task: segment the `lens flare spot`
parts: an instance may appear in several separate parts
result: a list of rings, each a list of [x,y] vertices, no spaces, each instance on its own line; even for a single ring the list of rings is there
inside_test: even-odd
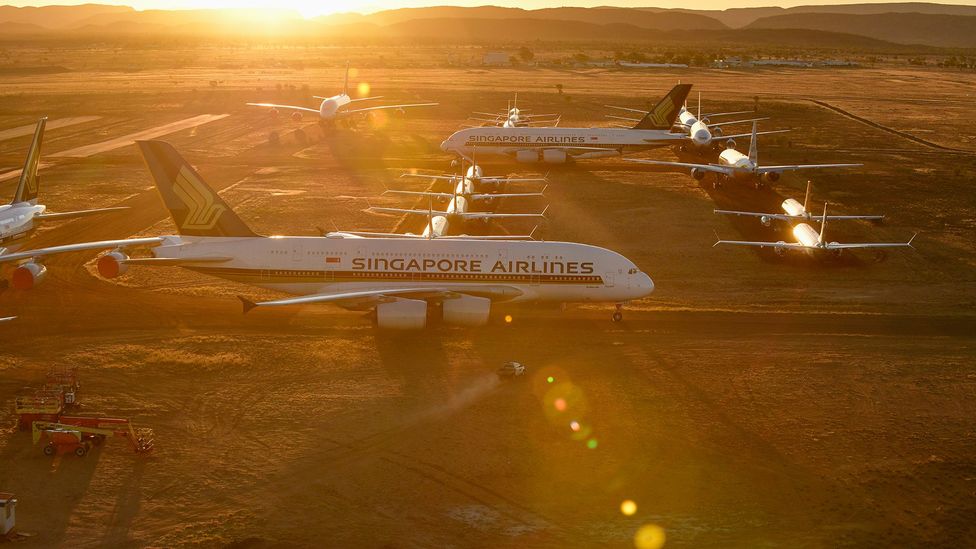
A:
[[[634,544],[637,549],[660,549],[664,545],[666,538],[664,529],[659,526],[652,524],[647,524],[640,527],[637,531],[634,538]]]
[[[586,444],[588,448],[592,450],[597,448],[598,444],[597,440],[594,438],[592,438],[588,440]]]
[[[370,92],[371,88],[369,84],[365,82],[360,82],[357,87],[357,90],[360,96],[367,96]]]
[[[550,383],[554,383],[555,379],[553,376],[548,376],[547,379],[547,383],[552,384]]]
[[[562,398],[557,398],[554,402],[554,406],[558,411],[562,412],[566,410],[567,406],[566,400]]]
[[[513,317],[510,315],[505,315],[504,320],[506,323],[510,323],[513,321]]]
[[[635,514],[637,510],[637,504],[632,500],[627,499],[623,501],[620,506],[620,509],[623,514],[627,516],[631,516]]]
[[[570,422],[570,429],[574,432],[579,432],[581,428],[581,425],[576,420]]]

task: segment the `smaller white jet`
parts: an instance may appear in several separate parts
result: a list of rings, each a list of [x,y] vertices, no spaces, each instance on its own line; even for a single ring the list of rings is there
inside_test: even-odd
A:
[[[46,211],[46,206],[38,203],[39,177],[38,172],[41,149],[47,117],[39,119],[27,156],[14,197],[10,204],[0,206],[0,255],[13,251],[21,246],[23,241],[33,233],[38,221],[67,219],[114,211],[125,210],[129,207],[115,207],[54,213]]]
[[[801,251],[813,256],[819,254],[828,253],[839,257],[844,250],[853,249],[880,249],[904,247],[911,247],[917,233],[908,242],[902,243],[848,243],[828,242],[823,239],[829,217],[827,213],[827,204],[825,203],[823,216],[820,216],[821,222],[821,227],[819,232],[807,223],[799,223],[793,227],[792,232],[796,242],[779,241],[775,242],[718,240],[713,246],[728,245],[749,246],[763,248],[773,248],[778,255],[783,255],[788,251]]]
[[[749,150],[749,154],[745,155],[733,148],[726,149],[720,153],[717,163],[704,164],[636,159],[624,159],[628,161],[645,164],[689,168],[691,176],[698,181],[702,180],[707,173],[716,173],[715,187],[720,187],[726,179],[745,180],[754,180],[757,189],[778,181],[783,172],[810,169],[859,167],[863,165],[858,163],[847,163],[825,164],[760,166],[758,162],[757,139],[757,124],[753,121]]]
[[[412,108],[436,106],[440,103],[422,103],[383,105],[359,108],[346,108],[350,105],[362,102],[381,99],[383,96],[377,96],[353,99],[349,95],[348,91],[349,81],[349,68],[347,64],[343,89],[340,94],[329,97],[312,96],[321,101],[318,109],[297,106],[268,103],[246,103],[251,106],[270,108],[273,115],[277,115],[280,109],[293,111],[292,116],[293,120],[301,120],[304,113],[313,113],[319,116],[322,121],[330,123],[353,116],[368,116],[370,112],[393,109],[402,113],[403,109]]]
[[[518,96],[516,92],[514,102],[510,102],[507,110],[501,113],[479,112],[474,112],[470,119],[480,123],[480,127],[490,126],[507,128],[541,126],[550,127],[558,126],[561,116],[557,114],[529,114],[525,109],[521,109],[517,106]]]
[[[773,220],[791,222],[798,221],[822,223],[826,216],[821,215],[815,215],[807,210],[811,192],[811,182],[808,181],[804,200],[802,204],[794,198],[788,198],[782,202],[781,207],[785,213],[770,213],[724,210],[716,209],[713,213],[728,215],[758,217],[764,226],[770,226]],[[865,220],[879,223],[884,220],[884,215],[830,215],[825,218],[831,220]]]
[[[714,113],[705,115],[701,115],[701,96],[699,92],[698,115],[694,115],[685,105],[682,106],[675,121],[673,130],[687,134],[687,140],[676,147],[679,152],[693,152],[701,156],[721,151],[724,148],[736,148],[735,138],[750,137],[751,133],[744,133],[725,135],[722,127],[732,125],[768,120],[768,117],[720,122],[712,123],[709,118],[746,114],[753,114],[753,111],[744,111],[720,113]],[[645,111],[629,108],[608,105],[605,107],[645,115]],[[610,118],[624,121],[631,123],[638,121],[638,118],[610,115],[606,115]],[[773,130],[769,131],[758,132],[757,135],[783,133],[790,130]]]

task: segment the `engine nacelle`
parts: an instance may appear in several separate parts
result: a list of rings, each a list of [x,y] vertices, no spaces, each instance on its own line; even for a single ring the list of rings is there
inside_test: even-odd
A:
[[[830,249],[830,251],[833,256],[833,257],[837,258],[841,257],[843,250],[843,248],[832,248],[834,249]],[[837,246],[840,244],[837,242],[830,242],[829,246]]]
[[[296,111],[291,114],[291,119],[296,122],[301,121],[303,118],[303,113],[299,112]]]
[[[539,161],[539,155],[537,151],[531,150],[520,150],[516,152],[515,158],[517,162],[524,163],[533,163]]]
[[[696,168],[692,168],[690,174],[695,180],[700,181],[705,178],[707,171]]]
[[[99,275],[105,278],[110,279],[115,278],[127,272],[128,268],[128,264],[124,262],[130,258],[126,254],[118,250],[105,254],[98,258],[96,265]]]
[[[715,128],[710,128],[710,130],[713,136],[718,137],[722,136],[723,135],[723,131],[721,127],[713,127]]]
[[[731,139],[726,140],[725,145],[726,145],[726,149],[735,149],[737,144],[735,140],[730,138]]]
[[[785,241],[778,241],[774,248],[775,253],[779,256],[784,256],[787,250],[785,246]]]
[[[443,321],[448,324],[467,326],[482,326],[488,323],[491,306],[491,300],[486,298],[463,295],[457,298],[444,300],[442,305],[443,315]]]
[[[421,300],[403,299],[397,299],[396,301],[379,304],[376,308],[376,319],[378,328],[400,330],[417,330],[422,329],[426,326],[427,312],[427,303]]]
[[[769,227],[771,224],[772,219],[768,216],[764,215],[759,218],[763,226]]]
[[[33,262],[29,262],[21,265],[12,271],[11,284],[16,290],[27,290],[31,289],[42,282],[46,278],[47,270],[46,266]]]
[[[562,164],[567,162],[568,157],[567,153],[563,150],[558,150],[548,149],[543,151],[543,162],[551,164]]]
[[[780,174],[776,172],[767,172],[762,174],[763,180],[769,183],[774,183],[780,179]]]

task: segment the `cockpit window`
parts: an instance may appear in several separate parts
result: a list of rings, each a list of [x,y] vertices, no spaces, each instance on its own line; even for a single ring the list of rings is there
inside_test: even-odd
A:
[[[640,272],[640,270],[635,267],[628,270],[628,274],[632,275]]]

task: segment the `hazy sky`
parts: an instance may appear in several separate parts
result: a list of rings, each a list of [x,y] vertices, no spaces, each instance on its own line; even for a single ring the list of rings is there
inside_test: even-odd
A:
[[[184,9],[221,7],[276,8],[295,10],[307,16],[354,11],[363,13],[399,7],[411,7],[435,5],[493,5],[517,7],[528,9],[562,6],[597,6],[606,5],[674,8],[678,7],[694,9],[723,9],[734,7],[812,5],[862,3],[880,3],[887,0],[698,0],[690,3],[685,0],[497,0],[345,0],[339,2],[306,0],[124,0],[14,0],[11,4],[19,6],[92,3],[128,5],[140,9]],[[976,0],[960,0],[951,2],[955,4],[976,5]]]

